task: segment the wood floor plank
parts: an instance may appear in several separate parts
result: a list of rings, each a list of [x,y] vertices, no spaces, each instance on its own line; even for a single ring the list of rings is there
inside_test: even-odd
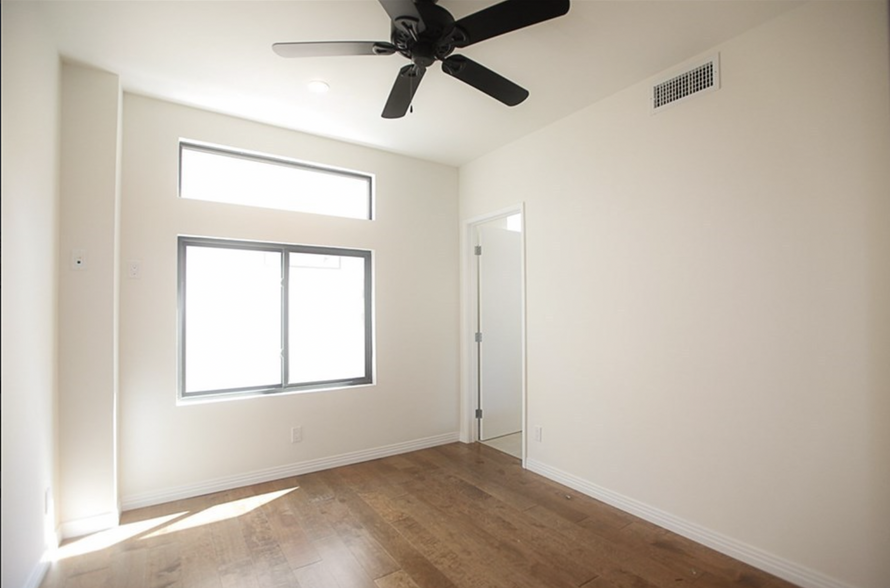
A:
[[[499,474],[499,483],[527,496],[537,505],[544,505],[571,520],[591,519],[602,520],[610,528],[621,528],[634,521],[636,517],[544,477],[532,474],[521,467],[521,460],[482,444],[465,445],[461,443],[430,449],[446,452],[462,453],[484,464],[491,463],[498,464],[495,468],[486,468],[486,472]]]
[[[253,574],[258,585],[264,587],[279,587],[283,588],[292,586],[296,583],[296,579],[285,555],[276,543],[254,541],[250,541]],[[249,533],[253,531],[245,530]]]
[[[434,488],[440,492],[433,495],[442,499],[435,504],[444,511],[462,514],[502,541],[510,541],[524,558],[547,570],[550,577],[561,577],[571,584],[577,586],[595,577],[597,573],[589,563],[588,556],[578,545],[557,532],[550,529],[471,484],[457,477],[444,472],[437,475],[431,475],[424,483],[424,491],[430,496],[429,488]]]
[[[376,579],[390,574],[398,570],[399,566],[389,554],[351,513],[344,499],[338,498],[318,505],[319,511],[326,517],[338,536],[371,579]]]
[[[180,584],[186,586],[193,586],[197,588],[221,588],[221,583],[215,558],[215,550],[212,536],[209,529],[203,528],[184,531],[181,542],[181,575]]]
[[[580,588],[616,588],[616,586],[604,578],[600,576],[595,578],[588,582],[582,585]]]
[[[793,588],[787,582],[523,469],[519,460],[481,444],[452,444],[124,512],[121,533],[106,546],[54,562],[40,588],[606,588]]]
[[[319,562],[303,567],[295,571],[299,584],[300,588],[340,588],[338,583],[323,562]]]
[[[237,560],[219,562],[217,571],[219,576],[220,582],[223,588],[262,588],[257,580],[252,558],[245,558]]]
[[[129,588],[144,588],[149,585],[148,568],[148,549],[141,547],[132,547],[126,543],[122,549],[116,550],[111,566],[109,585],[114,586],[125,586]],[[219,583],[210,585],[194,584],[198,588],[217,588]],[[210,575],[211,579],[218,579],[215,572]]]
[[[85,553],[82,555],[66,559],[61,562],[56,563],[54,567],[58,567],[58,573],[48,574],[57,585],[66,585],[79,586],[88,581],[93,581],[98,586],[109,584],[107,578],[110,572],[109,557],[108,553]],[[95,578],[101,580],[90,580]]]
[[[293,516],[309,538],[313,540],[333,534],[334,531],[318,510],[314,498],[318,496],[313,489],[311,475],[298,477],[298,487],[281,498],[281,503],[289,505]]]
[[[177,542],[168,541],[157,544],[149,549],[147,576],[149,581],[148,585],[152,588],[165,588],[179,584],[182,561],[180,555],[182,550]]]
[[[322,561],[320,556],[300,523],[292,505],[284,499],[279,499],[277,503],[264,505],[263,509],[269,522],[271,531],[281,550],[292,570],[296,570],[302,567]]]
[[[404,455],[398,455],[379,460],[375,460],[366,464],[373,474],[374,486],[369,491],[395,497],[405,493],[403,485],[422,472],[420,468]]]
[[[456,462],[439,452],[429,451],[425,456],[428,461],[437,465],[442,469],[445,469],[475,485],[504,502],[520,510],[531,508],[537,504],[533,498],[524,493],[518,492],[489,475],[468,469],[460,463]]]
[[[252,554],[241,530],[241,526],[236,518],[225,517],[209,524],[217,563],[217,571],[223,588],[233,588],[241,586],[248,588],[260,588],[256,576]],[[237,492],[227,493],[232,503],[253,495],[242,489]],[[234,512],[240,512],[240,508],[233,506]]]
[[[456,447],[452,444],[435,449],[468,471],[477,472],[486,478],[486,484],[499,485],[525,497],[533,505],[543,505],[567,519],[577,522],[591,516],[584,506],[590,506],[593,499],[538,476],[530,477],[527,471],[521,469],[521,461],[481,444],[475,444],[479,449],[471,451],[464,448]]]
[[[315,472],[306,475],[299,478],[301,489],[310,502],[315,503],[321,502],[332,499],[336,491],[329,486],[324,477],[324,472]]]
[[[379,514],[353,489],[344,484],[338,494],[338,501],[349,510],[348,516],[363,528],[365,532],[377,542],[400,568],[418,581],[425,588],[454,588],[454,584],[392,525],[391,525]],[[384,492],[383,496],[393,497]]]
[[[409,574],[402,570],[400,570],[376,580],[375,583],[378,588],[420,588],[417,583],[415,583]]]
[[[470,565],[477,566],[481,574],[492,574],[491,579],[516,588],[525,587],[532,588],[577,586],[566,575],[530,556],[530,552],[519,542],[501,535],[494,530],[481,526],[472,517],[455,510],[435,506],[444,498],[435,488],[426,486],[423,491],[410,492],[406,496],[395,499],[397,504],[447,545],[463,549],[462,559]],[[502,561],[496,572],[488,564],[492,561]]]
[[[375,588],[373,580],[365,571],[340,538],[335,534],[320,539],[314,543],[322,558],[321,564],[336,581],[339,588]]]
[[[275,493],[258,492],[253,487],[253,496],[248,495],[241,499],[243,503],[237,518],[244,541],[252,557],[255,576],[259,585],[265,587],[280,587],[284,588],[292,586],[297,582],[287,557],[282,549],[276,533],[263,508]]]
[[[508,585],[491,577],[484,568],[485,566],[473,558],[473,551],[468,546],[449,544],[437,537],[428,526],[418,521],[393,502],[397,500],[403,500],[407,497],[390,497],[380,494],[363,494],[362,498],[428,560],[458,588],[498,588]]]
[[[551,528],[558,531],[570,539],[584,546],[597,560],[596,568],[600,577],[619,587],[635,587],[643,584],[651,586],[675,586],[695,580],[695,574],[684,575],[633,549],[614,543],[579,525],[544,507],[537,507],[525,513]]]
[[[375,461],[355,464],[348,467],[337,469],[338,485],[346,485],[354,491],[364,491],[366,492],[377,491],[384,487],[389,485],[386,480],[386,476],[380,473],[383,468],[379,467],[383,462],[383,460],[373,460]],[[388,473],[395,470],[389,465],[386,469]]]
[[[679,570],[690,570],[694,576],[705,576],[709,579],[699,582],[722,586],[749,586],[753,588],[770,587],[774,586],[788,588],[793,586],[771,575],[677,534],[642,520],[638,520],[617,533],[609,533],[608,538],[616,542],[640,550],[669,567]]]

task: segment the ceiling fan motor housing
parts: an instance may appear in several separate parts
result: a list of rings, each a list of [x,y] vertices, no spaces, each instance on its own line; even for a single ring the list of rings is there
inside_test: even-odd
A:
[[[455,20],[447,10],[436,5],[436,0],[423,0],[414,4],[421,20],[407,14],[392,20],[391,41],[398,52],[418,65],[424,67],[429,67],[437,60],[443,60],[451,54],[460,40],[466,38],[465,33],[455,25]]]

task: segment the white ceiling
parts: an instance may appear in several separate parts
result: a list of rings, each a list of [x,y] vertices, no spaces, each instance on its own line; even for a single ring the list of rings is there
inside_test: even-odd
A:
[[[432,67],[414,98],[414,112],[401,119],[387,120],[379,117],[399,68],[408,63],[401,55],[283,59],[270,50],[273,42],[344,40],[389,41],[389,18],[377,0],[107,1],[43,1],[39,2],[63,58],[120,74],[123,90],[452,165],[463,164],[652,75],[665,70],[774,17],[798,4],[788,0],[573,0],[568,15],[486,41],[459,51],[530,90],[530,98],[511,109]],[[496,2],[491,0],[442,0],[438,3],[459,18]],[[311,93],[305,85],[314,78],[328,81],[332,90],[323,96]]]

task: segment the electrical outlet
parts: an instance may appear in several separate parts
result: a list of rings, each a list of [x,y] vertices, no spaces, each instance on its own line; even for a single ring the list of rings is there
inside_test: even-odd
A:
[[[536,442],[542,442],[543,438],[543,427],[541,426],[535,426],[534,429],[534,437]]]
[[[298,443],[302,441],[302,426],[296,426],[291,428],[291,443]]]
[[[130,260],[127,264],[127,271],[129,279],[139,279],[141,274],[141,261],[137,260]]]

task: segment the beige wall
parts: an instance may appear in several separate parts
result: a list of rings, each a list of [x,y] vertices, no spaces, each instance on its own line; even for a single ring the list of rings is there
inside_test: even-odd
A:
[[[720,46],[723,88],[651,116],[648,103],[650,83],[641,83],[460,169],[461,218],[469,218],[522,201],[526,206],[528,326],[528,427],[543,426],[543,442],[529,441],[528,465],[809,586],[882,587],[890,576],[890,440],[888,434],[890,383],[890,282],[890,104],[886,2],[813,2]]]
[[[121,89],[117,75],[66,63],[62,70],[60,272],[59,295],[59,426],[61,487],[59,507],[63,536],[78,536],[115,525],[118,519],[115,416],[117,388],[118,279],[119,143]],[[72,264],[74,251],[83,252],[85,264],[79,269]]]
[[[132,95],[124,95],[122,262],[141,260],[141,278],[121,280],[120,492],[125,507],[227,484],[235,486],[262,477],[280,477],[301,463],[446,435],[454,436],[458,426],[458,322],[457,169],[252,123]],[[181,234],[361,248],[374,250],[377,382],[376,386],[205,404],[176,406],[176,237]],[[203,141],[376,174],[376,219],[372,222],[179,199],[177,195],[178,139]],[[303,426],[303,443],[290,444],[290,427]]]
[[[40,22],[31,3],[2,2],[2,87],[0,131],[2,138],[2,263],[2,368],[2,493],[2,587],[36,586],[47,565],[42,559],[46,548],[54,541],[55,518],[53,504],[57,489],[55,422],[57,323],[59,180],[59,59],[53,43]]]

